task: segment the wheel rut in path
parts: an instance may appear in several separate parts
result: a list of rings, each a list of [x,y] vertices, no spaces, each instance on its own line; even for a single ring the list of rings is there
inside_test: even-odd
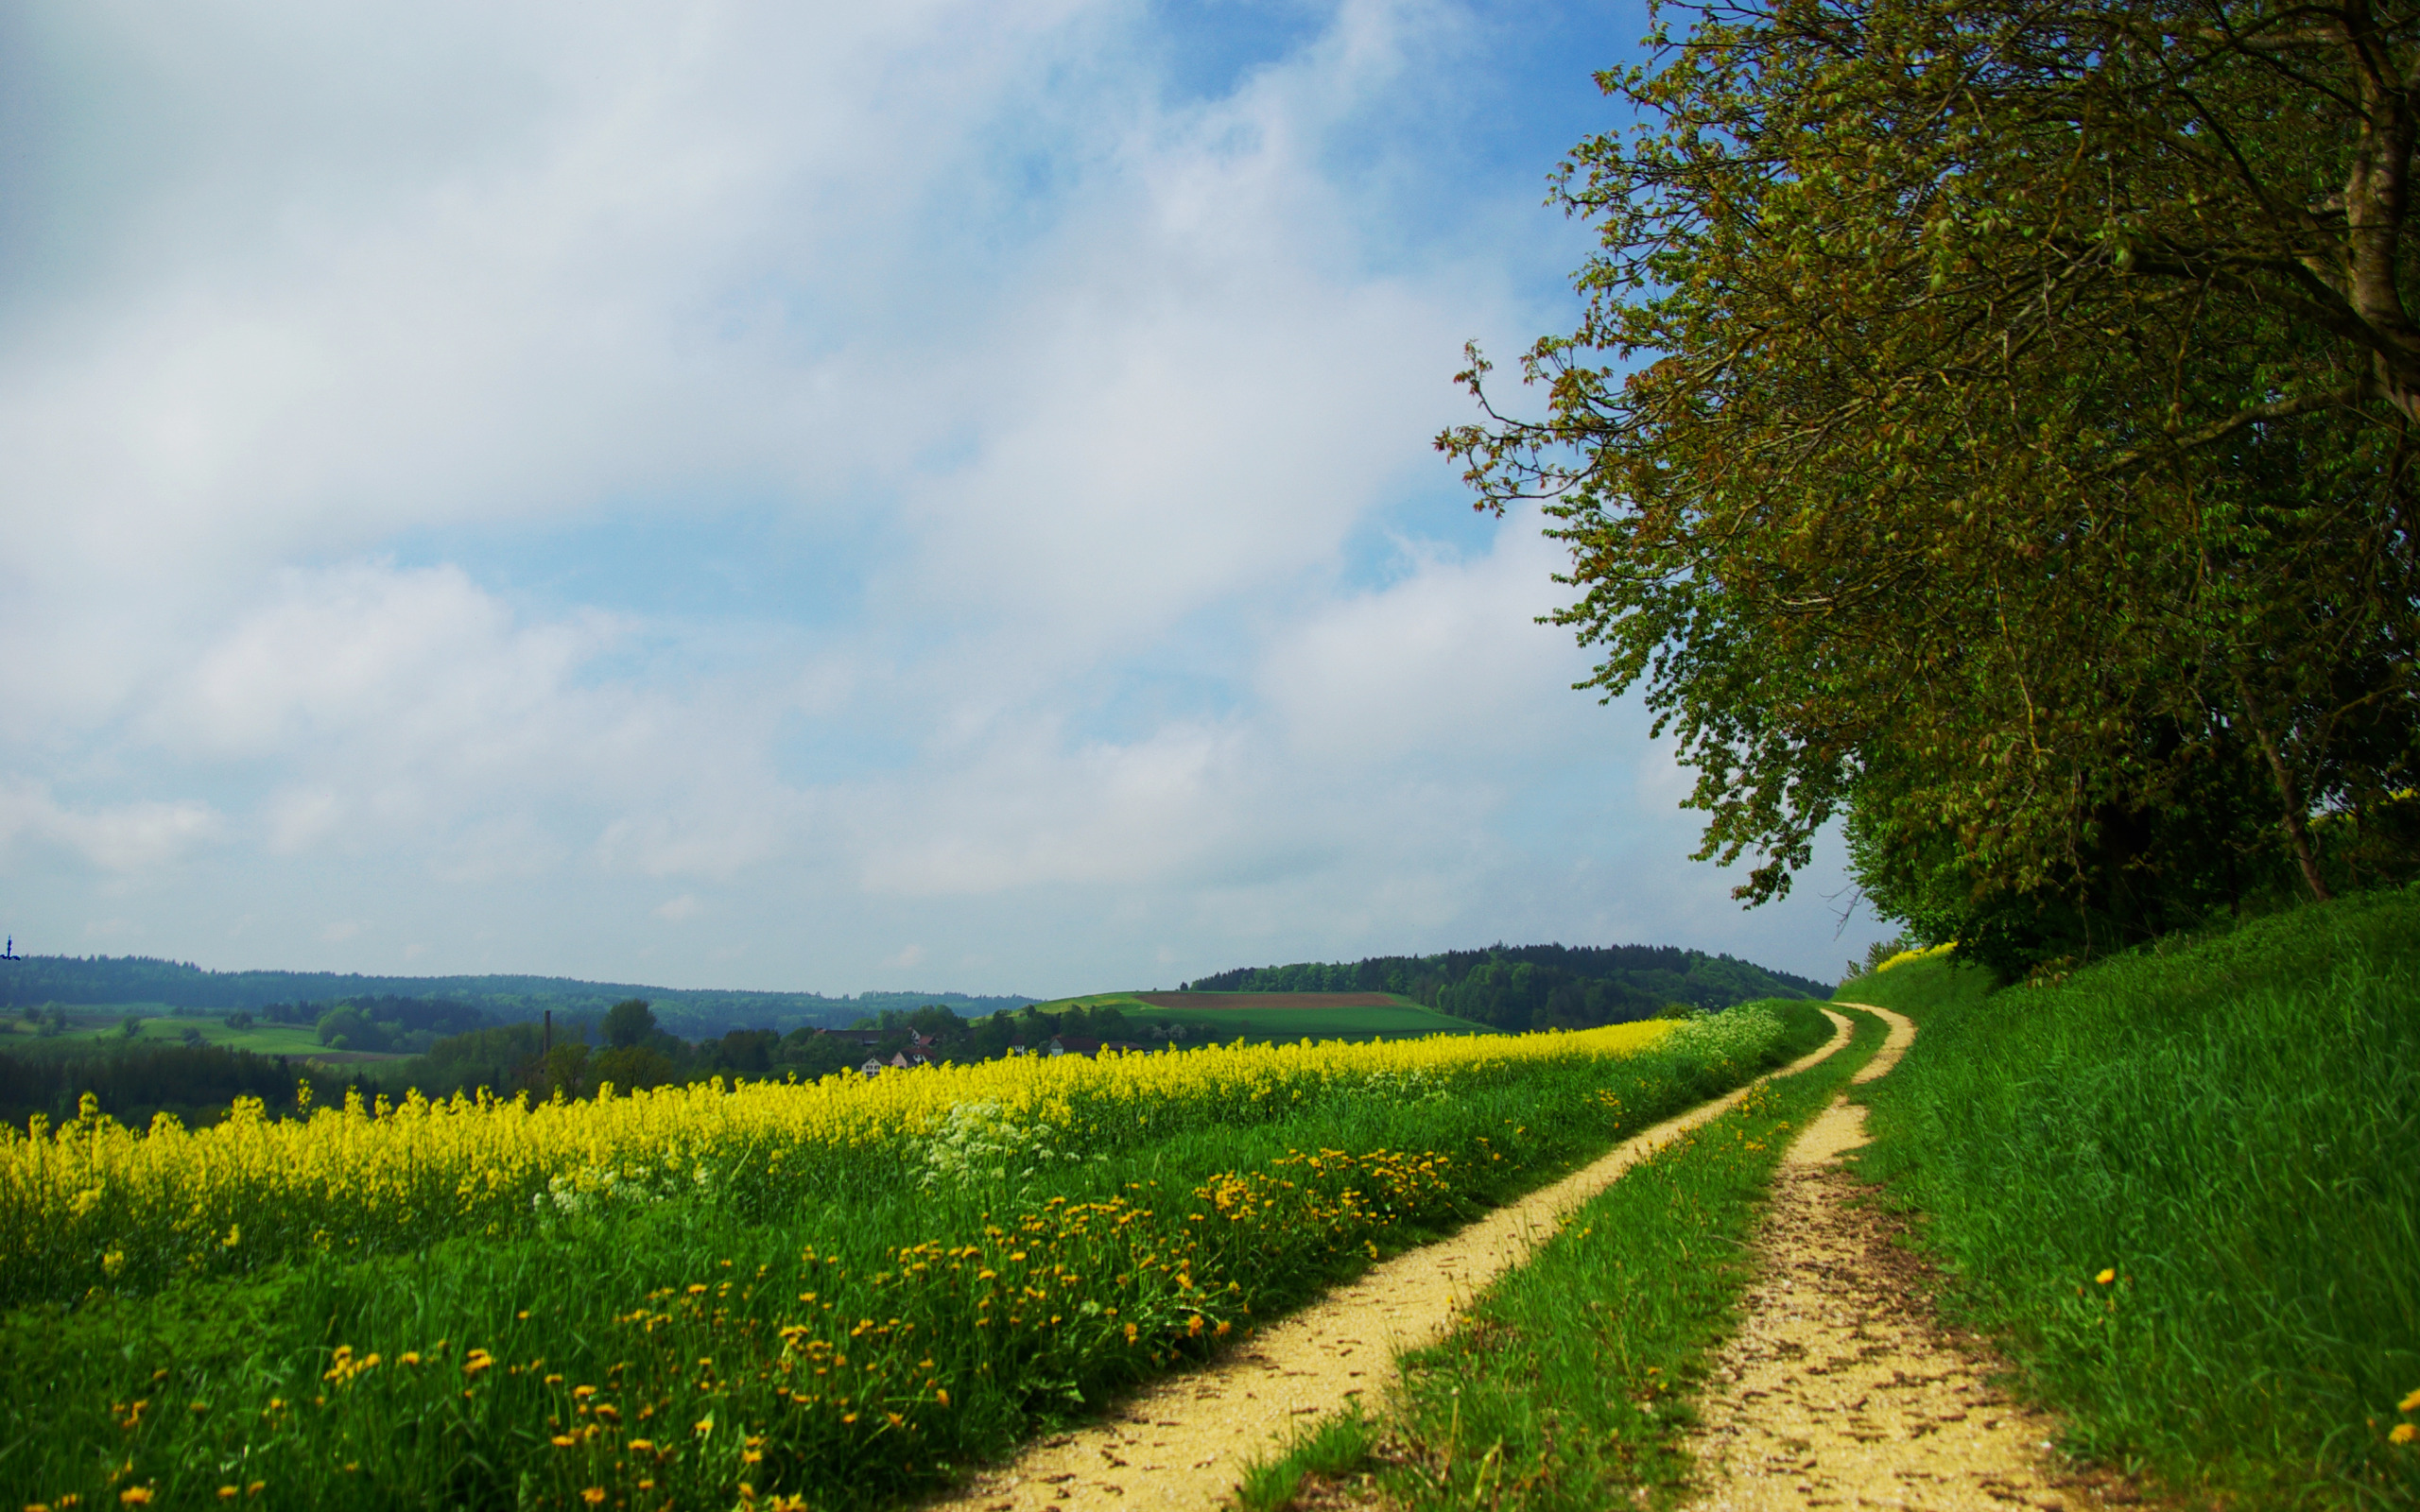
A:
[[[2048,1448],[2056,1424],[2045,1412],[2015,1402],[1991,1382],[1999,1366],[1974,1339],[1955,1337],[1937,1323],[1929,1297],[1936,1273],[1895,1239],[1905,1225],[1862,1198],[1870,1192],[1844,1170],[1839,1157],[1866,1142],[1863,1108],[1841,1099],[1813,1121],[1787,1153],[1754,1242],[1762,1272],[1742,1299],[1738,1331],[1715,1361],[1689,1442],[1705,1492],[1696,1512],[1836,1506],[2008,1511],[2098,1506],[2103,1500],[2083,1477],[2060,1472]],[[1892,1026],[1884,1047],[1853,1079],[1864,1083],[1887,1074],[1914,1038],[1914,1025],[1897,1013],[1867,1006]],[[2109,1502],[2133,1499],[2113,1486]]]
[[[1342,1410],[1360,1397],[1375,1401],[1394,1380],[1396,1355],[1444,1336],[1459,1311],[1497,1276],[1552,1234],[1558,1219],[1677,1136],[1720,1115],[1747,1095],[1745,1087],[1652,1126],[1576,1173],[1474,1221],[1447,1238],[1394,1257],[1255,1333],[1216,1361],[1147,1385],[1122,1400],[1106,1419],[1032,1446],[1007,1467],[986,1471],[927,1512],[1042,1512],[1046,1509],[1112,1507],[1196,1512],[1226,1502],[1250,1464],[1283,1447],[1302,1424]],[[1849,1042],[1849,1021],[1826,1010],[1836,1031],[1826,1045],[1772,1075],[1788,1075],[1824,1059]]]

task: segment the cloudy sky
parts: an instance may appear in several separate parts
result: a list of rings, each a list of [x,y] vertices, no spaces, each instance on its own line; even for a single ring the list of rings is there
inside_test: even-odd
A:
[[[1503,356],[1568,321],[1587,231],[1542,205],[1546,175],[1572,141],[1618,123],[1588,76],[1634,53],[1643,9],[1521,0],[1032,0],[537,5],[64,0],[0,9],[0,918],[25,952],[164,955],[217,967],[559,973],[683,986],[1060,992],[1174,983],[1229,966],[1538,940],[1686,943],[1826,977],[1876,932],[1861,916],[1838,934],[1836,850],[1782,906],[1741,912],[1728,872],[1695,863],[1685,784],[1638,709],[1571,692],[1588,659],[1536,617],[1562,593],[1536,519],[1478,517],[1430,437],[1470,412],[1450,381],[1469,338]]]

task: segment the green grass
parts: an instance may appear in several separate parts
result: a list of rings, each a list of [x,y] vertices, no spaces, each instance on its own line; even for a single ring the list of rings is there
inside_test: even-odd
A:
[[[1953,963],[1946,955],[1906,961],[1884,971],[1872,972],[1841,983],[1834,991],[1834,1001],[1870,1004],[1898,1011],[1921,1024],[1934,1011],[1979,1003],[1998,988],[1996,975],[1986,968]]]
[[[1814,1068],[1758,1089],[1738,1106],[1641,1163],[1578,1211],[1526,1263],[1498,1280],[1446,1341],[1404,1356],[1402,1387],[1380,1418],[1352,1413],[1310,1428],[1287,1454],[1249,1474],[1239,1499],[1246,1512],[1273,1512],[1299,1498],[1305,1474],[1348,1481],[1366,1476],[1397,1503],[1422,1508],[1567,1509],[1591,1512],[1644,1490],[1659,1504],[1675,1501],[1688,1468],[1680,1438],[1694,1419],[1687,1399],[1732,1318],[1750,1271],[1744,1248],[1783,1150],[1881,1044],[1884,1025],[1871,1015],[1846,1010],[1857,1025],[1851,1043]]]
[[[2031,1390],[2067,1415],[2070,1451],[2253,1504],[2367,1506],[2420,1503],[2420,1446],[2390,1446],[2399,1400],[2420,1385],[2420,894],[2394,890],[2262,919],[2230,933],[2099,963],[2057,986],[1972,995],[1962,981],[1908,978],[1899,1001],[1853,982],[1841,995],[1925,1010],[1925,1027],[1897,1073],[1869,1090],[1876,1141],[1862,1165],[1927,1218],[1921,1230],[1958,1280],[1948,1302],[1954,1314],[2006,1339]]]
[[[55,1034],[38,1034],[14,1016],[0,1023],[0,1052],[31,1055],[82,1055],[130,1044],[153,1045],[183,1043],[187,1030],[199,1032],[204,1043],[268,1056],[305,1057],[338,1062],[401,1061],[406,1056],[346,1055],[322,1046],[313,1026],[257,1022],[242,1029],[229,1028],[222,1017],[168,1017],[162,1008],[158,1017],[138,1006],[68,1008],[69,1027]],[[130,1014],[141,1019],[141,1032],[132,1041],[124,1037],[121,1025]]]
[[[453,1239],[410,1254],[280,1264],[251,1278],[23,1308],[0,1319],[0,1482],[33,1501],[73,1492],[102,1505],[127,1485],[155,1487],[161,1505],[196,1504],[259,1479],[259,1507],[577,1506],[590,1486],[638,1505],[732,1506],[743,1485],[836,1508],[897,1504],[1182,1358],[1206,1353],[1226,1327],[1248,1328],[1387,1252],[1422,1241],[1602,1151],[1618,1135],[1607,1092],[1626,1124],[1679,1110],[1753,1073],[1754,1066],[1654,1049],[1625,1060],[1547,1062],[1437,1098],[1343,1092],[1282,1117],[1117,1148],[1024,1186],[919,1187],[908,1165],[886,1181],[856,1170],[787,1211],[702,1196],[567,1218],[534,1237]],[[1432,1177],[1398,1189],[1372,1177],[1386,1151],[1441,1154]],[[1256,1194],[1240,1219],[1204,1200],[1222,1177]],[[1767,1060],[1806,1043],[1812,1010],[1796,1007]],[[592,1441],[600,1402],[622,1419]],[[348,1381],[343,1361],[382,1363]]]

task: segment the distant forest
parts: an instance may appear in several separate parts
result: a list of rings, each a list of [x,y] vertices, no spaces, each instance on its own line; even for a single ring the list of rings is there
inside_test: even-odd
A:
[[[557,1016],[600,1016],[619,1001],[645,997],[668,1027],[691,1039],[717,1036],[733,1029],[846,1026],[862,1017],[942,1003],[971,1016],[1021,1007],[1035,1000],[1020,996],[973,996],[952,993],[874,992],[831,997],[810,992],[690,990],[529,975],[386,976],[275,971],[213,971],[185,963],[138,956],[31,956],[0,965],[0,1008],[14,1009],[52,1003],[83,1005],[147,1005],[260,1013],[273,1005],[391,999],[434,1000],[466,1005],[499,1022],[530,1022],[551,1009]]]
[[[1374,957],[1352,963],[1309,963],[1233,970],[1191,982],[1187,991],[1294,992],[1386,991],[1503,1030],[1589,1026],[1651,1017],[1673,1005],[1712,1009],[1759,998],[1828,998],[1830,985],[1718,954],[1665,946],[1568,947],[1557,944],[1516,947],[1498,946],[1417,957]]]

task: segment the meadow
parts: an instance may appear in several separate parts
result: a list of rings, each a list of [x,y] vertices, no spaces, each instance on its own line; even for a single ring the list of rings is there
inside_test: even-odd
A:
[[[912,1496],[1147,1375],[1204,1353],[1379,1255],[1417,1243],[1823,1038],[1820,1016],[1801,1005],[1563,1035],[1200,1050],[1102,1059],[1024,1059],[882,1077],[697,1088],[538,1106],[476,1099],[325,1108],[299,1121],[239,1115],[200,1132],[164,1123],[139,1134],[95,1117],[0,1142],[0,1286],[11,1310],[0,1318],[0,1479],[36,1505],[490,1506],[882,1505]]]
[[[2410,1505],[2420,1501],[2420,892],[2392,888],[2106,959],[2051,987],[1992,988],[1989,974],[1940,959],[1911,961],[1844,985],[1841,996],[1908,1011],[1923,1028],[1898,1070],[1867,1091],[1876,1142],[1861,1163],[1899,1201],[1927,1214],[1921,1230],[1955,1277],[1955,1314],[2005,1339],[2032,1391],[2063,1410],[2073,1452],[2252,1504]]]
[[[222,1014],[177,1013],[166,1005],[134,1004],[100,1005],[65,1005],[59,1009],[67,1023],[54,1033],[42,1033],[19,1018],[0,1019],[0,1053],[38,1056],[76,1055],[130,1044],[170,1045],[197,1042],[263,1055],[306,1057],[331,1064],[365,1064],[404,1061],[406,1056],[334,1051],[320,1041],[312,1024],[274,1023],[256,1020],[240,1027],[230,1027]],[[138,1032],[130,1039],[124,1029],[129,1018],[137,1021]]]

